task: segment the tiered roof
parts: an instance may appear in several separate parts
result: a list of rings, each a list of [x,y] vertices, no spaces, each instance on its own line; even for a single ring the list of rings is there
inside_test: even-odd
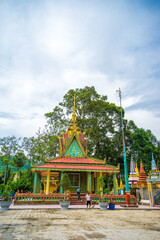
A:
[[[149,182],[156,183],[160,182],[160,175],[159,177],[160,173],[157,168],[156,163],[154,159],[153,152],[152,154],[151,169],[150,173],[149,171],[149,176],[147,180]]]
[[[146,179],[147,179],[146,173],[144,169],[144,167],[142,161],[140,163],[140,168],[139,181],[141,183],[146,183]]]
[[[116,167],[111,165],[106,164],[106,160],[101,160],[93,158],[88,157],[87,154],[87,142],[88,138],[85,137],[85,132],[81,133],[79,132],[79,128],[77,125],[76,116],[75,101],[74,99],[74,104],[72,117],[69,128],[68,127],[68,132],[65,132],[65,133],[61,131],[61,136],[56,135],[59,139],[60,149],[60,156],[55,158],[50,158],[45,161],[45,164],[43,164],[32,167],[33,170],[47,170],[49,169],[55,171],[87,171],[100,172],[118,173],[119,171],[119,166]]]

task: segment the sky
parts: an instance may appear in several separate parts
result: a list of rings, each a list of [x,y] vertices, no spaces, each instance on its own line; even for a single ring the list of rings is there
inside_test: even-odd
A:
[[[155,136],[160,140],[160,27],[160,1],[152,0],[136,0],[132,1],[128,0],[91,0],[51,0],[22,0],[0,0],[0,138],[14,135],[18,137],[30,137],[35,135],[40,126],[42,129],[46,122],[44,114],[52,111],[57,104],[62,101],[63,97],[70,89],[83,88],[86,86],[94,86],[97,92],[100,94],[108,96],[108,101],[114,103],[119,107],[119,98],[116,90],[120,88],[122,92],[122,105],[125,110],[125,118],[129,120],[133,120],[139,128],[150,129]]]

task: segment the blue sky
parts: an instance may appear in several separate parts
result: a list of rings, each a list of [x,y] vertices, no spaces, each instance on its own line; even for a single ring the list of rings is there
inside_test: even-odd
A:
[[[160,1],[125,1],[121,0],[115,1],[82,1],[70,1],[66,0],[60,1],[6,1],[0,0],[0,102],[0,137],[12,135],[21,136],[33,136],[39,127],[43,127],[45,123],[44,114],[51,111],[62,99],[64,95],[69,89],[80,88],[87,86],[95,86],[98,93],[107,95],[109,101],[119,105],[119,100],[115,90],[122,88],[122,104],[125,110],[125,118],[134,120],[137,126],[146,129],[150,129],[157,138],[160,139],[160,96],[159,92],[160,86]]]

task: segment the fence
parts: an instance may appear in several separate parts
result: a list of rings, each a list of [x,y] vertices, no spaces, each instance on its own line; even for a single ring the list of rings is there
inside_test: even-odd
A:
[[[51,194],[41,194],[25,193],[17,193],[15,194],[14,203],[17,204],[39,204],[37,203],[42,204],[58,204],[60,200],[62,200],[64,198],[64,194],[55,193]]]
[[[105,194],[103,195],[103,199],[104,199],[110,203],[115,204],[126,204],[126,195],[110,195]],[[98,202],[101,197],[101,195],[99,194],[93,194],[91,195],[92,197],[92,202]],[[130,203],[132,204],[136,204],[137,200],[136,202],[136,197],[134,195],[130,195]]]
[[[15,194],[14,203],[17,204],[59,204],[59,201],[63,199],[64,198],[64,194],[56,193],[46,194],[42,194],[24,193],[17,193]],[[105,194],[104,193],[103,198],[110,203],[115,204],[126,204],[126,196],[124,195],[109,195]],[[98,202],[101,197],[101,195],[99,194],[91,194],[92,202],[94,203]],[[131,194],[130,199],[131,204],[136,204],[136,197],[132,195]],[[71,195],[72,197],[72,194]]]

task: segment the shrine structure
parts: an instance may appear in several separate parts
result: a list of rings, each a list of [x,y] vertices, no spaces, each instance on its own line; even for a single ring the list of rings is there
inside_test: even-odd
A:
[[[144,167],[142,161],[140,163],[140,170],[139,177],[138,181],[134,182],[134,184],[132,184],[132,187],[137,188],[146,188],[147,186],[146,178],[147,179],[146,173],[144,169]]]
[[[157,203],[160,202],[160,171],[158,171],[155,160],[154,159],[153,153],[152,153],[151,170],[148,175],[147,183],[148,187],[148,193],[150,206],[154,206],[156,202]]]
[[[107,176],[109,178],[110,175],[113,175],[114,190],[115,195],[117,193],[116,184],[116,174],[120,172],[119,165],[116,168],[115,166],[106,164],[106,159],[102,160],[97,159],[93,158],[87,156],[87,142],[88,138],[85,137],[85,132],[81,133],[79,132],[79,128],[77,125],[76,117],[75,100],[74,103],[72,118],[67,132],[61,132],[61,136],[56,135],[59,139],[60,151],[60,155],[57,157],[52,157],[48,159],[45,159],[45,163],[38,165],[32,166],[32,170],[34,173],[34,184],[33,193],[38,193],[43,192],[47,194],[55,192],[63,193],[62,187],[59,187],[59,183],[64,173],[66,173],[69,175],[71,182],[71,189],[70,187],[72,193],[76,192],[77,188],[80,187],[81,189],[81,193],[85,193],[90,190],[92,193],[96,193],[98,189],[98,178],[103,175]],[[42,184],[44,188],[42,192]]]
[[[130,169],[130,173],[129,177],[128,181],[129,179],[129,184],[136,184],[138,182],[139,178],[138,168],[136,164],[136,168],[135,169],[135,164],[132,156],[131,155]]]

